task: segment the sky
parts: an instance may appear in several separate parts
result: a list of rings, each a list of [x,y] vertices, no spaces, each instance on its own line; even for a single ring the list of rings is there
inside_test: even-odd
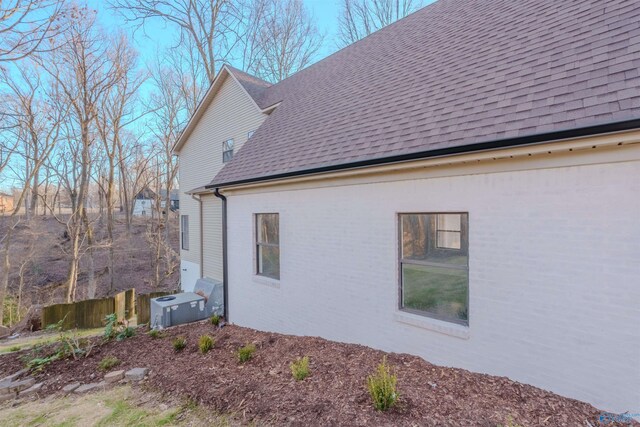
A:
[[[319,60],[329,55],[337,50],[336,39],[338,28],[337,20],[340,9],[340,0],[303,0],[315,20],[319,30],[325,37],[323,44],[315,59]],[[140,30],[135,33],[134,42],[143,63],[151,63],[156,53],[171,46],[175,33],[175,28],[166,26],[158,19],[148,21],[144,32]],[[127,29],[124,20],[115,12],[109,9],[104,0],[88,0],[86,4],[98,12],[98,20],[108,30]]]

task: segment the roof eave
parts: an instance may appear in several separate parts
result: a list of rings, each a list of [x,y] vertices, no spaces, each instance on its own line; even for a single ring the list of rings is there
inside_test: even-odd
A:
[[[574,128],[557,131],[489,141],[473,144],[418,152],[393,156],[363,160],[354,162],[319,167],[239,180],[208,184],[204,188],[211,189],[250,184],[260,182],[278,180],[316,174],[395,163],[474,152],[501,149],[529,145],[535,145],[574,138],[593,136],[636,129],[640,129],[640,118],[579,128]]]

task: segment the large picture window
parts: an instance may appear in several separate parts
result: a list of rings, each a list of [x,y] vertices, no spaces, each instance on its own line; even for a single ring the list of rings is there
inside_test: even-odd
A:
[[[413,213],[399,215],[400,229],[401,309],[436,318],[466,325],[469,321],[468,300],[468,213]]]
[[[257,265],[256,271],[258,275],[264,276],[276,279],[280,279],[280,262],[279,239],[279,214],[275,213],[265,213],[263,214],[256,214],[256,253]]]

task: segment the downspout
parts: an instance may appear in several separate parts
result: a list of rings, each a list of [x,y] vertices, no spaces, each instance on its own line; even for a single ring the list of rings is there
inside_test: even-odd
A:
[[[199,206],[199,259],[200,257],[199,266],[199,274],[200,278],[203,278],[203,260],[204,262],[203,249],[204,246],[203,241],[203,215],[202,200],[200,195],[193,195],[192,193],[191,197],[198,202]]]
[[[223,289],[224,311],[224,318],[226,322],[229,322],[228,293],[228,267],[227,244],[227,198],[219,192],[219,188],[215,188],[214,195],[220,199],[222,203],[222,238],[223,260]]]

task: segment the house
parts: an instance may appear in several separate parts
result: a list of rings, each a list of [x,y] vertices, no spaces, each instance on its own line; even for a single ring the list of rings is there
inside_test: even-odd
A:
[[[166,202],[167,189],[160,189],[159,195],[147,187],[145,187],[134,197],[133,214],[135,216],[152,216],[152,211],[156,205],[156,199],[160,199],[160,204],[164,213],[164,209]],[[179,210],[179,189],[172,189],[170,192],[170,211],[175,211]]]
[[[222,68],[176,145],[181,167],[182,283],[187,290],[202,276],[224,281],[227,319],[234,324],[282,333],[315,336],[419,355],[433,363],[506,377],[591,403],[606,410],[638,412],[640,401],[640,220],[640,3],[623,0],[589,1],[490,0],[483,2],[440,0],[272,86],[226,65]]]
[[[179,211],[179,189],[171,189],[169,194],[170,196],[169,200],[170,204],[169,210],[173,212]],[[166,200],[167,190],[162,188],[159,192],[160,200],[160,206],[164,209],[166,205]]]
[[[3,214],[8,214],[12,212],[14,208],[14,198],[12,195],[5,193],[0,192],[0,214],[5,215]]]

